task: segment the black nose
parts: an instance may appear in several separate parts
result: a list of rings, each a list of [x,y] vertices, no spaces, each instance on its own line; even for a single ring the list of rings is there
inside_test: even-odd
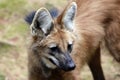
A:
[[[66,71],[70,71],[75,69],[76,65],[74,63],[70,63],[66,65]]]
[[[64,53],[64,58],[62,60],[58,60],[60,61],[59,64],[59,68],[60,68],[65,71],[69,71],[74,70],[76,66],[70,55],[67,53],[65,55]]]
[[[65,64],[63,68],[64,71],[69,71],[74,70],[76,66],[74,62],[71,60]]]
[[[75,66],[74,62],[71,62],[70,60],[70,62],[60,65],[60,68],[65,71],[70,71],[75,69],[76,65]]]
[[[76,66],[74,62],[69,54],[65,54],[66,59],[65,60],[64,65],[62,65],[64,71],[69,71],[74,70]]]

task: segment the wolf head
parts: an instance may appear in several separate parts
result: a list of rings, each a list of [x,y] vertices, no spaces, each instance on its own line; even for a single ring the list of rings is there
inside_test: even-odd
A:
[[[39,58],[39,59],[42,64],[43,65],[48,68],[51,69],[59,68],[65,71],[70,71],[74,69],[75,68],[75,64],[71,56],[74,43],[75,35],[73,34],[74,26],[74,20],[77,8],[77,6],[75,2],[72,2],[64,11],[58,18],[53,20],[50,14],[47,9],[43,8],[39,9],[35,14],[33,21],[30,27],[31,29],[31,33],[34,39],[32,47],[33,47],[34,54],[37,54],[37,57],[35,58]]]

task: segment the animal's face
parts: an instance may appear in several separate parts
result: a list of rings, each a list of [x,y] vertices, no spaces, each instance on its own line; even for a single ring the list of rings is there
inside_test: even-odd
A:
[[[42,62],[42,64],[51,69],[58,68],[59,68],[65,71],[69,71],[74,69],[75,68],[75,64],[73,60],[72,61],[71,53],[73,48],[74,42],[74,37],[75,37],[73,33],[74,22],[74,18],[76,11],[77,6],[76,5],[75,3],[72,3],[59,18],[60,19],[53,20],[50,15],[48,11],[47,10],[43,8],[37,11],[34,18],[33,23],[31,25],[31,30],[33,37],[37,37],[35,39],[36,46],[35,47],[37,51],[37,53],[36,53]]]
[[[67,31],[67,32],[63,30],[64,31],[60,30],[61,31],[57,30],[59,31],[54,32],[46,37],[41,43],[40,41],[40,46],[45,48],[40,52],[42,52],[41,56],[42,54],[42,58],[46,65],[47,64],[49,67],[50,65],[50,68],[58,67],[66,71],[67,71],[71,70],[75,68],[75,65],[70,55],[72,51],[74,43],[74,35]],[[46,51],[43,51],[44,50]]]

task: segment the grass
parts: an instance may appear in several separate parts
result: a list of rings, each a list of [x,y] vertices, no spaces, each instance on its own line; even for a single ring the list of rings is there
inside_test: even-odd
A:
[[[8,33],[4,34],[3,38],[8,39],[12,37],[18,36],[22,36],[26,34],[26,30],[27,32],[29,27],[26,27],[29,25],[27,25],[22,21],[18,21],[20,22],[14,23],[8,26],[7,32]],[[11,29],[11,27],[12,27],[12,28]]]
[[[1,51],[0,56],[3,55],[1,54],[9,51],[14,48],[13,47],[15,48],[16,47],[11,44],[4,42],[0,42],[0,53]]]
[[[0,75],[0,80],[5,80],[5,76],[1,74]]]
[[[1,13],[0,17],[8,19],[9,18],[10,18],[15,14],[20,14],[18,13],[24,11],[21,9],[24,9],[24,4],[25,6],[26,2],[25,0],[11,0],[13,1],[9,0],[2,0],[0,3],[0,10],[4,13]]]
[[[31,12],[33,9],[31,5],[32,4],[26,4],[28,3],[27,0],[0,0],[0,35],[1,33],[0,40],[0,72],[0,80],[5,80],[5,78],[8,78],[10,80],[26,80],[27,76],[27,68],[26,70],[27,64],[27,55],[25,45],[26,35],[28,34],[28,30],[29,28],[25,21],[24,20],[25,15],[29,13],[30,9],[28,8],[31,8]]]

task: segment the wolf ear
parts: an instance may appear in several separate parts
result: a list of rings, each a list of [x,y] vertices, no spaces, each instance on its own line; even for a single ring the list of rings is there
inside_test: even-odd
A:
[[[32,23],[30,27],[31,29],[32,34],[33,36],[38,35],[43,36],[44,35],[48,35],[53,27],[53,21],[51,16],[47,9],[43,8],[40,9],[36,12]]]
[[[69,7],[68,5],[68,7],[64,13],[62,20],[62,22],[67,30],[73,31],[74,25],[74,19],[76,14],[77,8],[77,4],[74,2],[73,1],[70,5]]]

